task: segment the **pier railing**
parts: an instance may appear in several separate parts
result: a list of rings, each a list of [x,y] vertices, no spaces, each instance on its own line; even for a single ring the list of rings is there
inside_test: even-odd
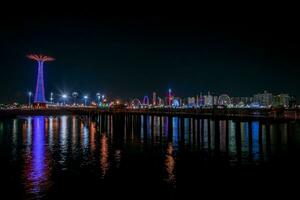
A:
[[[24,108],[2,109],[0,111],[0,117],[10,116],[25,115],[50,115],[73,114],[83,115],[104,114],[134,114],[157,115],[184,116],[191,117],[206,117],[213,118],[211,117],[227,118],[225,117],[234,118],[249,118],[266,119],[264,118],[274,119],[300,120],[300,109],[275,109],[267,108],[263,109],[241,108],[191,108],[193,109],[153,108],[130,109],[128,108],[107,108],[85,107],[78,107],[66,106],[64,107],[52,107],[35,109],[33,108]]]

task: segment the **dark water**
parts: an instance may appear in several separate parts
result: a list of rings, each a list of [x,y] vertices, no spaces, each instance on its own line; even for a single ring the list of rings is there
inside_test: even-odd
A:
[[[112,197],[117,196],[142,198],[147,197],[166,197],[173,198],[179,195],[200,197],[204,195],[212,196],[221,192],[225,194],[235,195],[236,191],[242,192],[246,195],[261,192],[272,194],[280,192],[290,194],[297,185],[290,180],[299,180],[300,175],[299,166],[300,126],[298,122],[283,122],[279,123],[252,121],[245,122],[228,120],[217,121],[206,119],[197,119],[170,117],[136,116],[98,116],[93,118],[74,116],[66,116],[48,117],[38,116],[0,120],[1,196],[9,195],[9,199],[52,199],[82,197],[86,199],[97,199],[104,196]]]

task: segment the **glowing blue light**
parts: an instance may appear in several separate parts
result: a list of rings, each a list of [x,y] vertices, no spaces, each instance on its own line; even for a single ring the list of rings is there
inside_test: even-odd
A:
[[[149,97],[148,96],[144,96],[143,103],[145,105],[149,105]]]
[[[250,107],[253,108],[260,108],[260,104],[258,102],[254,102],[250,104]]]
[[[174,99],[173,102],[172,106],[175,107],[180,107],[180,103],[178,99]]]
[[[38,73],[36,85],[36,90],[35,95],[34,102],[39,103],[45,103],[45,96],[44,81],[43,66],[44,62],[42,61],[38,61]]]
[[[258,121],[254,121],[253,123],[252,121],[252,132],[253,140],[252,149],[253,147],[252,151],[253,157],[255,160],[259,160],[260,159],[259,148],[259,123]]]
[[[86,94],[83,98],[84,98],[84,105],[86,106],[87,105],[87,101],[88,97]]]
[[[179,121],[178,117],[174,117],[173,120],[173,143],[176,149],[178,146],[179,137],[178,124],[178,119]]]
[[[34,124],[33,131],[32,160],[31,159],[32,166],[32,170],[31,170],[28,178],[33,184],[33,190],[38,191],[40,190],[40,186],[44,180],[45,178],[46,165],[45,161],[45,121],[44,117],[38,116],[40,117],[35,117],[33,118]]]
[[[65,99],[68,97],[66,96],[68,95],[64,94],[61,96]]]
[[[101,94],[100,93],[96,93],[96,95],[98,99],[99,101],[101,97]]]

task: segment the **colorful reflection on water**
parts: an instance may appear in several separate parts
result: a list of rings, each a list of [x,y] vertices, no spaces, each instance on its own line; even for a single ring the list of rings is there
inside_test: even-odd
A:
[[[50,161],[48,155],[47,145],[46,138],[47,138],[45,126],[46,124],[45,117],[38,117],[28,118],[26,122],[24,123],[27,128],[27,136],[26,138],[28,147],[27,145],[24,161],[25,160],[23,176],[24,185],[29,196],[31,195],[39,197],[45,193],[50,185],[49,179],[49,175],[51,170]]]
[[[225,162],[228,166],[251,165],[260,165],[269,161],[275,156],[287,152],[291,143],[299,143],[299,124],[295,122],[289,122],[275,123],[254,121],[215,120],[158,116],[136,115],[122,116],[103,115],[92,118],[81,116],[53,116],[49,117],[37,116],[0,121],[0,141],[2,156],[6,155],[11,165],[18,165],[16,171],[21,170],[20,183],[25,197],[36,199],[40,199],[46,196],[50,191],[55,190],[60,175],[69,173],[73,176],[79,176],[82,172],[90,174],[96,180],[119,180],[119,177],[133,177],[139,173],[149,173],[149,169],[139,169],[134,172],[130,171],[128,166],[146,166],[142,164],[132,164],[142,162],[146,159],[155,159],[149,165],[157,170],[156,180],[161,180],[170,190],[176,190],[179,181],[177,175],[184,175],[185,171],[181,171],[177,166],[186,155],[193,153],[197,155],[197,159],[219,159]]]

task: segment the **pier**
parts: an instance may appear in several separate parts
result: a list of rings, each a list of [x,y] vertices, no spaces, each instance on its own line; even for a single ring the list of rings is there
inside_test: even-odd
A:
[[[300,120],[300,109],[242,109],[212,108],[184,109],[160,108],[132,109],[126,108],[106,108],[84,107],[66,107],[31,108],[9,109],[4,109],[0,110],[0,117],[10,117],[36,115],[88,115],[90,116],[102,114],[117,114],[122,115],[139,114],[144,115],[167,116],[175,116],[184,117],[203,118],[230,119],[249,120],[247,119],[264,120]]]

